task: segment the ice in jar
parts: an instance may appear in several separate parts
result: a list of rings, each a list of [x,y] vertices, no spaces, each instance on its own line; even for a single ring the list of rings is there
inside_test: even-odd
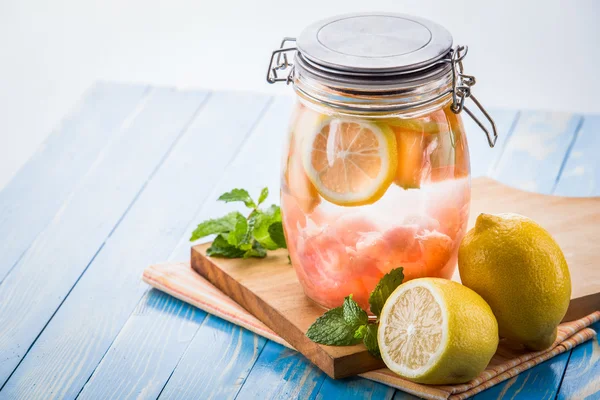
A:
[[[393,268],[404,267],[405,280],[428,276],[450,278],[455,269],[458,246],[465,232],[469,209],[470,193],[468,149],[460,116],[453,113],[448,105],[420,117],[404,118],[396,116],[373,118],[354,118],[325,113],[307,101],[298,101],[292,121],[281,183],[281,204],[284,228],[291,260],[307,296],[326,308],[338,307],[349,294],[364,308],[368,310],[368,296],[382,276]]]

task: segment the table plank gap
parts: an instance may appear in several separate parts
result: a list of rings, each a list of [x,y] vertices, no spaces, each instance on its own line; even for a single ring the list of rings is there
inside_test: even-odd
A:
[[[582,117],[568,113],[523,111],[516,125],[513,133],[506,144],[505,149],[492,175],[498,181],[523,190],[547,194],[551,193],[562,162]]]
[[[598,154],[600,147],[600,115],[593,115],[589,116],[585,116],[579,132],[572,149],[567,158],[560,177],[555,188],[554,194],[564,196],[600,196],[600,158]]]
[[[297,352],[272,341],[268,341],[263,351],[252,368],[236,398],[241,400],[265,398],[274,399],[289,399],[293,398],[304,399],[315,399],[326,375],[303,356]]]
[[[551,192],[554,194],[558,185],[567,162],[570,157],[570,155],[579,135],[579,134],[584,122],[584,118],[580,117],[576,127],[575,127],[573,136],[569,144],[565,155],[562,161],[561,161],[559,170]]]

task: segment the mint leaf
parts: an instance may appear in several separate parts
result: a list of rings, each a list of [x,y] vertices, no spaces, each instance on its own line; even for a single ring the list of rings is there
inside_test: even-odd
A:
[[[314,342],[326,345],[335,345],[339,346],[350,345],[360,343],[361,339],[355,337],[355,332],[357,328],[346,323],[342,307],[337,307],[328,311],[316,320],[309,328],[306,333],[307,337]]]
[[[370,309],[372,313],[379,317],[380,314],[385,302],[389,296],[402,282],[404,278],[402,267],[391,270],[390,272],[383,276],[370,295],[369,299]]]
[[[368,328],[367,325],[362,325],[355,331],[354,336],[355,338],[359,339],[363,339],[364,335],[365,335]]]
[[[219,234],[215,239],[207,250],[207,256],[217,256],[227,258],[237,258],[242,257],[245,253],[245,251],[241,250],[236,247],[231,245],[228,241],[227,234]]]
[[[352,299],[352,294],[351,296],[346,297],[342,306],[343,310],[343,317],[346,323],[351,326],[355,327],[355,330],[361,326],[367,324],[368,320],[368,316],[366,312]]]
[[[379,348],[377,338],[378,324],[367,324],[366,327],[366,331],[363,340],[363,342],[370,354],[377,358],[381,359],[380,349]]]
[[[238,213],[236,217],[236,222],[234,227],[229,233],[227,239],[229,244],[235,247],[239,247],[241,244],[248,243],[248,220],[242,215]]]
[[[253,233],[255,240],[259,242],[262,246],[268,250],[277,250],[280,246],[273,241],[269,233],[269,229],[270,225],[276,222],[281,222],[281,212],[279,207],[275,205],[272,205],[263,211],[262,210],[258,210],[252,214],[250,218],[254,223],[254,228]]]
[[[267,187],[263,188],[259,197],[258,201],[258,205],[262,204],[266,199],[268,197],[269,191]]]
[[[229,192],[223,194],[217,199],[225,202],[242,202],[249,208],[255,208],[257,207],[253,200],[245,189],[234,189]]]
[[[232,212],[220,218],[207,220],[198,225],[192,234],[190,241],[194,241],[209,235],[214,234],[225,233],[233,230],[239,217],[244,217],[238,212]]]
[[[234,258],[265,257],[268,250],[274,250],[285,246],[285,239],[283,235],[281,212],[279,206],[273,205],[263,210],[257,207],[266,200],[270,190],[266,187],[261,190],[257,205],[245,189],[234,189],[221,195],[218,200],[228,202],[242,202],[252,210],[247,217],[238,212],[232,212],[220,218],[208,220],[200,223],[189,240],[193,241],[212,234],[218,235],[212,244],[207,250],[207,255]]]
[[[262,247],[258,242],[254,242],[254,243],[251,248],[246,251],[243,256],[243,258],[248,258],[253,257],[262,258],[266,257],[267,253],[267,250]]]
[[[282,222],[278,221],[271,224],[268,229],[268,232],[271,239],[279,248],[287,248],[287,246],[283,229]]]

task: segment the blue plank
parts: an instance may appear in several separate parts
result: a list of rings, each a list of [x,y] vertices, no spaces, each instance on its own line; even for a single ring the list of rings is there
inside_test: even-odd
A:
[[[180,354],[185,351],[205,317],[205,313],[162,292],[152,289],[152,296],[146,296],[138,305],[119,335],[130,340],[117,340],[113,344],[98,368],[106,373],[94,374],[78,398],[111,399],[138,398],[156,398],[164,385],[163,380],[150,375],[159,366],[169,368],[169,374],[179,360]],[[169,343],[167,352],[165,343]],[[146,333],[142,338],[140,332]]]
[[[465,113],[461,114],[467,136],[468,142],[472,177],[487,176],[489,175],[500,158],[506,144],[519,117],[519,112],[516,110],[509,110],[495,109],[490,111],[496,125],[498,132],[498,138],[494,148],[490,148],[487,139],[486,135],[472,119]]]
[[[192,123],[184,127],[185,131],[105,244],[7,383],[4,389],[7,395],[18,394],[34,398],[42,396],[46,393],[54,393],[61,398],[74,398],[85,384],[147,289],[147,285],[140,280],[143,269],[150,264],[168,258],[184,233],[198,209],[244,140],[248,130],[236,130],[240,125],[235,119],[227,117],[238,112],[257,115],[267,102],[267,96],[247,95],[242,96],[222,93],[211,97]],[[197,110],[202,92],[175,93],[169,100],[171,110]],[[175,117],[167,125],[156,124],[155,117],[148,116],[147,123],[152,122],[155,130],[167,130],[177,123]],[[174,117],[164,109],[166,117]],[[203,184],[193,184],[200,178]]]
[[[234,399],[238,393],[256,360],[266,344],[267,340],[243,328],[232,324],[213,316],[208,316],[205,321],[160,396],[161,399]]]
[[[164,246],[165,254],[148,257],[140,257],[134,253],[136,268],[132,280],[123,281],[119,279],[106,280],[107,285],[118,283],[117,290],[128,285],[140,288],[139,276],[142,268],[149,264],[176,257],[183,251],[189,259],[190,244],[188,240],[193,222],[198,222],[196,215],[226,167],[252,131],[255,124],[268,108],[270,98],[249,93],[221,93],[213,94],[173,153],[150,184],[162,193],[158,195],[162,204],[157,203],[157,194],[151,194],[148,199],[150,207],[156,209],[164,207],[167,219],[178,221],[176,229],[170,228],[167,240],[157,237],[145,242],[140,242],[140,246]],[[194,335],[206,314],[198,310],[196,314],[174,320],[163,310],[187,307],[175,299],[160,300],[161,308],[138,319],[137,312],[128,320],[81,393],[80,398],[156,398],[165,384],[186,348],[177,335],[171,335],[170,331],[192,330]],[[138,308],[147,303],[155,303],[161,295],[156,290],[145,294]],[[140,354],[138,343],[156,342],[156,347]],[[130,239],[125,236],[121,251],[135,243],[135,232]],[[135,382],[135,387],[110,385],[115,381]],[[159,181],[161,170],[172,169],[171,173],[165,176],[165,180]],[[210,142],[210,149],[205,153],[198,151]],[[162,230],[171,224],[154,222]],[[124,311],[110,317],[127,318]],[[121,259],[120,264],[123,269],[132,269]],[[102,278],[97,278],[93,284],[99,285]],[[123,308],[123,298],[118,304]],[[105,304],[98,304],[93,307],[101,307]],[[173,250],[178,242],[180,247]],[[233,114],[237,118],[227,118]],[[152,221],[144,221],[145,226]]]
[[[94,163],[102,148],[106,146],[111,138],[117,134],[137,111],[136,107],[147,93],[148,87],[100,83],[90,88],[78,106],[45,141],[29,160],[0,193],[0,273],[0,283],[39,233],[47,226],[69,194],[76,186]]]
[[[557,398],[560,399],[600,399],[600,336],[597,337],[573,349],[571,354]],[[600,332],[600,321],[591,326],[596,332]]]
[[[326,377],[317,395],[317,400],[340,399],[352,400],[369,399],[383,399],[390,400],[394,395],[395,389],[385,385],[357,377],[336,380]]]
[[[550,400],[555,398],[563,373],[569,357],[569,353],[567,352],[559,355],[498,385],[492,387],[474,397],[476,400],[487,399],[500,399],[507,398],[520,400],[535,399],[541,400],[546,399]]]
[[[580,125],[582,118],[576,115],[565,113],[539,112],[527,111],[521,113],[513,132],[505,146],[503,153],[491,176],[500,181],[514,187],[529,191],[548,194],[552,193],[564,159]]]
[[[0,385],[4,384],[29,348],[101,248],[128,208],[133,202],[201,105],[205,98],[204,93],[183,93],[169,89],[157,89],[152,91],[139,112],[128,127],[120,132],[103,151],[101,155],[58,214],[39,236],[0,286]],[[5,391],[25,392],[34,386],[45,387],[34,375],[23,376],[24,369],[13,377],[12,384],[5,387]],[[149,226],[143,221],[153,221],[149,216],[139,216],[138,226],[131,234],[142,239],[162,226]],[[49,358],[40,356],[36,365],[42,369]],[[62,383],[60,379],[51,376],[52,385]],[[128,270],[118,270],[111,273],[127,275]],[[109,322],[104,328],[108,331],[115,330]],[[79,306],[79,313],[85,315],[86,309]],[[113,254],[111,262],[120,258]],[[152,214],[160,210],[146,210]],[[68,379],[67,375],[61,375],[61,379]]]
[[[393,400],[415,400],[420,398],[400,390],[396,390]]]
[[[574,196],[600,196],[600,115],[586,116],[583,122],[573,147],[565,164],[555,190],[555,195]]]
[[[266,345],[236,398],[241,400],[250,399],[314,399],[326,375],[322,372],[318,368],[296,351],[284,347],[276,343],[269,341]]]

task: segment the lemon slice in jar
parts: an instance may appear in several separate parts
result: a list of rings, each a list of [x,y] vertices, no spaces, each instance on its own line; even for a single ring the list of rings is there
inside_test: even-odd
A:
[[[382,197],[394,179],[397,166],[397,149],[395,135],[387,126],[369,122],[327,118],[304,140],[303,164],[309,178],[321,196],[332,203],[343,206],[355,206],[373,203]]]
[[[464,383],[478,376],[486,367],[496,351],[498,343],[498,325],[489,305],[474,291],[456,282],[439,278],[418,278],[400,285],[387,299],[381,313],[377,336],[382,358],[388,368],[405,379],[420,383],[431,384],[449,384]]]

